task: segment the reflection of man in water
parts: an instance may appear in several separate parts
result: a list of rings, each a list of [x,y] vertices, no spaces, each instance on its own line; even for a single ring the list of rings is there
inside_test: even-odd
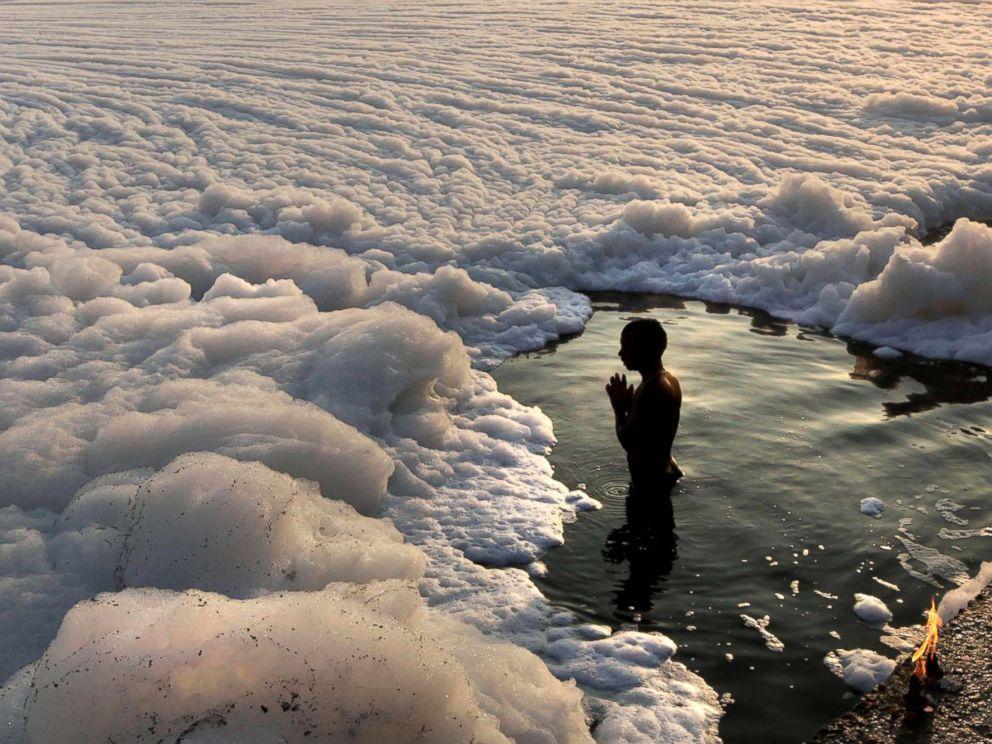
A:
[[[631,492],[670,488],[682,474],[670,452],[678,428],[682,394],[678,379],[663,367],[662,357],[667,345],[667,335],[660,323],[653,319],[638,319],[627,324],[621,334],[619,356],[627,369],[641,373],[642,380],[636,389],[627,384],[626,375],[614,374],[606,387],[615,415],[616,436],[626,452],[631,479]]]
[[[672,571],[677,555],[677,545],[672,504],[667,490],[651,498],[639,499],[633,490],[626,502],[626,522],[611,531],[602,550],[603,558],[614,564],[628,562],[629,574],[613,591],[617,617],[624,621],[642,622],[651,609],[653,596],[660,591],[662,583]]]
[[[640,372],[642,380],[638,387],[628,386],[625,375],[613,375],[606,387],[615,415],[616,436],[626,452],[631,479],[630,491],[626,503],[626,523],[610,533],[603,550],[604,558],[614,563],[629,562],[629,576],[615,592],[615,601],[620,617],[640,622],[651,607],[651,599],[664,577],[670,574],[677,555],[677,542],[670,491],[682,473],[671,454],[673,441],[678,428],[682,394],[678,379],[662,365],[662,357],[667,345],[667,336],[661,324],[652,319],[640,319],[628,323],[621,335],[620,357],[627,369]]]

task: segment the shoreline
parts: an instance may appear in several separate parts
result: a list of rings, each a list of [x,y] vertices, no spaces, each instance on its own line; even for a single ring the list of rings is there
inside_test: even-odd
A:
[[[992,692],[992,655],[988,640],[992,635],[992,586],[987,588],[944,627],[940,639],[940,658],[949,690],[937,688],[930,691],[935,703],[934,712],[911,724],[904,722],[905,703],[903,699],[913,669],[905,657],[887,682],[858,698],[851,708],[826,726],[811,740],[811,744],[841,744],[857,740],[866,744],[912,744],[925,742],[929,744],[978,744],[992,739],[992,708],[987,704]]]

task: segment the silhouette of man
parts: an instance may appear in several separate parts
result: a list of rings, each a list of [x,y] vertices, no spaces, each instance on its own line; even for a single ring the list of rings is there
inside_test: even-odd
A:
[[[672,445],[678,428],[682,396],[679,380],[663,367],[662,356],[667,346],[667,334],[659,322],[652,319],[638,319],[627,324],[621,334],[619,356],[626,368],[640,373],[643,381],[635,388],[627,383],[626,374],[614,374],[606,387],[615,415],[616,436],[626,453],[631,480],[625,507],[626,523],[610,532],[603,550],[604,559],[614,563],[628,562],[630,575],[618,587],[614,594],[617,616],[640,623],[651,610],[653,596],[670,573],[677,558],[677,541],[670,491],[682,473],[672,455]]]
[[[667,334],[660,323],[653,319],[637,319],[627,324],[621,334],[619,357],[627,369],[641,373],[642,380],[636,389],[627,383],[626,375],[614,374],[605,387],[615,414],[615,428],[617,437],[626,454],[631,480],[630,497],[646,497],[660,490],[667,494],[682,473],[672,455],[672,446],[678,428],[682,396],[679,380],[663,367],[662,356],[667,346]]]

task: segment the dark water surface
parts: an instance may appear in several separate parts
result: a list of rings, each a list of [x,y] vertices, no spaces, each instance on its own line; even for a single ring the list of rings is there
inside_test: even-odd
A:
[[[507,361],[494,372],[500,388],[522,402],[539,406],[553,419],[559,443],[550,457],[558,478],[570,487],[583,487],[604,506],[566,526],[565,544],[546,555],[548,574],[537,582],[549,599],[592,622],[666,632],[679,644],[677,658],[699,673],[719,692],[733,695],[720,729],[726,742],[801,742],[848,705],[846,686],[824,666],[823,656],[836,648],[868,648],[895,655],[879,642],[880,632],[860,623],[852,610],[855,591],[875,595],[887,603],[898,626],[918,623],[931,597],[954,585],[945,576],[992,558],[992,537],[946,532],[978,529],[992,525],[992,383],[987,369],[915,359],[881,360],[870,349],[768,318],[763,313],[663,296],[594,294],[595,313],[582,336]],[[611,410],[603,388],[611,373],[622,370],[616,356],[620,329],[632,317],[657,317],[670,333],[666,365],[681,378],[685,398],[676,455],[687,476],[673,493],[675,534],[660,534],[625,516],[626,473],[623,454],[613,435]],[[770,618],[768,629],[785,644],[782,652],[770,651],[756,629],[746,627],[740,614]],[[878,521],[859,513],[860,500],[870,495],[883,499],[888,506]],[[899,592],[878,583],[874,577],[899,586]],[[675,537],[676,555],[664,549]]]

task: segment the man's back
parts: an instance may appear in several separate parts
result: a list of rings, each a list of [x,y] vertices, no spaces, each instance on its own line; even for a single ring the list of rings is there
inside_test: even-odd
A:
[[[633,393],[623,445],[626,449],[632,484],[635,488],[654,486],[670,483],[682,475],[671,455],[672,445],[678,428],[682,396],[681,386],[676,376],[667,370],[659,370],[658,374],[644,379]]]

